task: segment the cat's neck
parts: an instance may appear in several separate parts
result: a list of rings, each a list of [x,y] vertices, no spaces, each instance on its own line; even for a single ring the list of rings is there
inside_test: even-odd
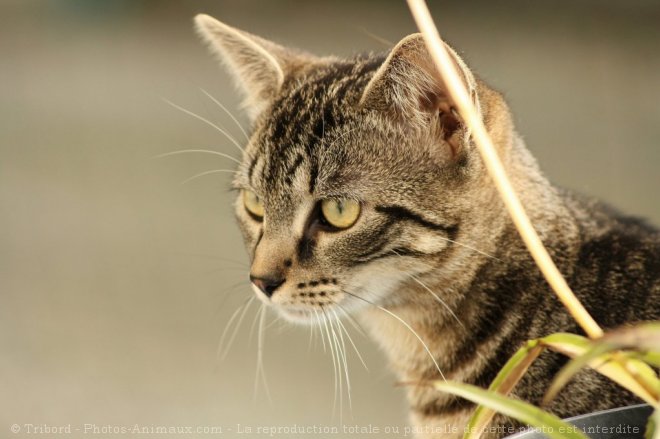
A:
[[[419,331],[437,334],[437,330],[449,331],[446,337],[427,337],[436,345],[432,350],[440,356],[460,338],[459,325],[454,315],[460,315],[467,310],[461,309],[470,303],[466,300],[481,281],[505,275],[512,270],[528,269],[538,271],[522,240],[519,236],[490,179],[486,175],[482,192],[474,202],[477,214],[470,222],[470,228],[462,231],[445,265],[420,278],[424,285],[413,279],[402,285],[396,304],[386,304],[387,309],[400,313],[401,318]],[[578,226],[560,193],[542,174],[533,158],[520,139],[516,137],[505,162],[510,179],[536,230],[564,275],[570,275],[571,267],[576,257],[579,235]],[[409,345],[419,344],[409,330],[387,314],[377,309],[370,309],[362,314],[367,326],[373,328],[374,335],[387,351],[393,350],[390,356],[395,364],[400,358],[403,365],[411,363],[402,359],[398,348],[409,349]],[[444,301],[439,301],[429,290],[434,292]],[[469,313],[464,318],[470,319]]]

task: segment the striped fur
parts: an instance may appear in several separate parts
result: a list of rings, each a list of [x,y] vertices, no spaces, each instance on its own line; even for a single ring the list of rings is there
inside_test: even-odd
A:
[[[472,143],[437,77],[419,35],[406,36],[388,55],[359,55],[351,59],[322,58],[286,49],[202,16],[197,18],[198,30],[230,67],[242,89],[253,121],[253,131],[234,183],[237,189],[251,189],[263,199],[266,214],[261,222],[248,215],[239,198],[234,208],[252,261],[251,274],[281,277],[285,281],[269,299],[255,288],[257,295],[291,321],[312,325],[315,313],[340,307],[360,317],[383,349],[400,380],[410,382],[438,379],[440,374],[415,335],[380,306],[407,322],[424,341],[447,378],[487,387],[505,360],[526,340],[559,331],[581,332],[549,289],[515,231]],[[514,129],[507,105],[501,95],[474,77],[459,57],[452,52],[512,180],[552,256],[587,308],[605,328],[660,318],[660,238],[658,232],[644,222],[621,215],[598,202],[555,188],[546,180]],[[551,409],[562,417],[632,403],[636,398],[592,373],[584,373],[561,393]],[[410,386],[408,394],[412,422],[422,430],[418,437],[451,437],[424,433],[423,427],[455,425],[460,436],[472,404],[421,386]],[[325,198],[347,198],[359,201],[363,208],[357,223],[345,231],[329,231],[319,224],[319,201]],[[538,404],[550,378],[566,360],[549,353],[536,361],[515,391],[515,396]],[[513,427],[511,420],[499,417],[493,426]]]

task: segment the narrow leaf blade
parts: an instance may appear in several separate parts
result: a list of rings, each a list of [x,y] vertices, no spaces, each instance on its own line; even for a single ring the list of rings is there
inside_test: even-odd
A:
[[[544,348],[540,345],[538,340],[530,340],[513,355],[499,372],[489,387],[489,391],[497,392],[503,395],[508,395],[526,372],[531,364],[540,354]],[[468,430],[465,436],[467,438],[476,438],[480,436],[477,432],[482,431],[485,426],[489,424],[496,412],[485,406],[479,405],[468,422]]]
[[[523,423],[542,430],[544,434],[550,438],[563,439],[588,439],[578,428],[563,421],[557,417],[530,404],[522,401],[509,398],[498,393],[486,390],[475,386],[453,382],[435,381],[434,385],[438,390],[468,399],[473,402],[487,407],[500,413],[515,419]]]

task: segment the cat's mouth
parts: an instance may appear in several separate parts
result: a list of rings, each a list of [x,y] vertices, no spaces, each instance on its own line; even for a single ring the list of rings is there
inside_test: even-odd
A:
[[[336,287],[337,279],[323,279],[319,281],[301,282],[295,284],[296,288],[292,290],[286,288],[281,291],[277,291],[270,297],[253,283],[252,288],[258,299],[275,309],[280,315],[290,322],[305,325],[315,324],[326,316],[334,316],[342,310],[335,307],[345,298],[341,290]]]

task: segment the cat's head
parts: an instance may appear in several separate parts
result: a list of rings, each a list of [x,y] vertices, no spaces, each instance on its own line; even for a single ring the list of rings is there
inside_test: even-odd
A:
[[[360,56],[349,59],[318,57],[292,50],[228,26],[204,14],[195,18],[199,32],[230,70],[244,95],[244,104],[254,128],[234,181],[238,194],[234,208],[252,262],[250,276],[256,294],[291,320],[310,323],[320,314],[350,312],[367,305],[367,301],[382,305],[412,300],[419,281],[430,276],[450,289],[470,259],[481,257],[473,248],[488,246],[482,239],[483,229],[496,223],[484,206],[498,202],[492,191],[482,190],[487,180],[466,128],[452,106],[419,33],[404,38],[388,54]],[[512,138],[509,115],[501,98],[475,78],[455,52],[449,50],[490,131],[505,155]]]

